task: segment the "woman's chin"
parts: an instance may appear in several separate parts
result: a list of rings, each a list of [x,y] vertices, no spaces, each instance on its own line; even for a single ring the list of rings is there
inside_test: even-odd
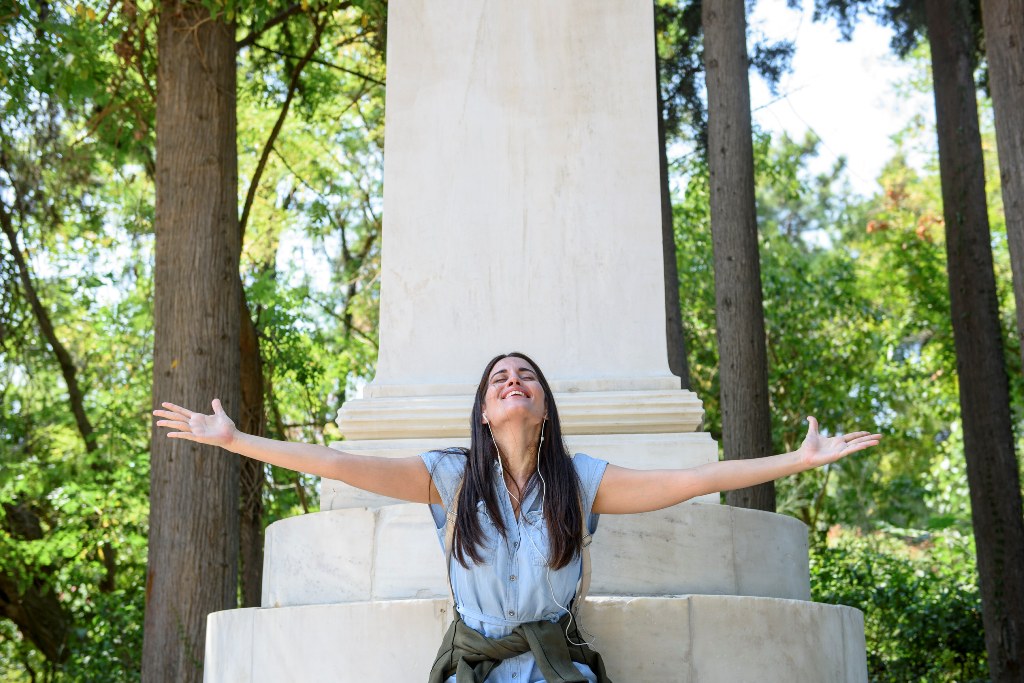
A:
[[[504,411],[499,420],[491,420],[492,427],[508,428],[520,428],[528,426],[539,426],[543,421],[543,415],[538,415],[532,411],[530,406],[526,405],[520,406],[510,406]]]

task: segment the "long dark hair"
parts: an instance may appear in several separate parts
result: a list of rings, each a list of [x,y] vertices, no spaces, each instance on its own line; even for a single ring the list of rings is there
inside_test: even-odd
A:
[[[487,513],[503,538],[507,537],[507,529],[501,516],[496,490],[494,462],[498,455],[487,426],[483,422],[483,405],[490,373],[497,362],[508,357],[520,358],[532,366],[545,394],[547,420],[542,426],[544,436],[538,459],[538,469],[546,485],[543,511],[550,538],[549,566],[556,569],[567,566],[579,552],[582,545],[582,515],[578,477],[563,439],[558,413],[551,389],[539,366],[525,354],[514,352],[495,356],[486,366],[477,389],[471,415],[471,440],[469,449],[460,449],[468,456],[463,485],[460,493],[453,545],[453,556],[467,569],[469,559],[478,564],[483,561],[482,549],[483,533],[477,510],[479,501],[483,501]]]

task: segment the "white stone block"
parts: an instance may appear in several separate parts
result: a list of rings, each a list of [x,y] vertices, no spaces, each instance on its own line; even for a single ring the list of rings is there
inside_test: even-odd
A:
[[[593,567],[591,595],[651,595],[701,593],[809,599],[806,526],[787,516],[717,505],[681,505],[642,515],[603,515],[591,548]],[[448,596],[443,557],[426,505],[406,504],[369,509],[351,508],[299,516],[269,526],[265,553],[263,606],[282,606]]]
[[[424,505],[405,505],[381,507],[377,513],[377,527],[374,542],[374,573],[372,591],[372,599],[447,597],[450,591],[444,577],[445,565],[442,551],[434,530],[433,521]]]
[[[807,529],[803,522],[787,516],[726,506],[697,504],[677,506],[656,512],[634,515],[603,515],[591,548],[593,564],[592,594],[625,595],[667,595],[689,593],[760,596],[810,600]]]
[[[370,599],[374,558],[374,537],[377,524],[375,511],[353,507],[342,514],[314,513],[279,521],[267,527],[264,554],[262,602],[263,607],[363,600]]]
[[[731,596],[696,596],[690,596],[690,649],[700,655],[693,658],[691,668],[692,681],[776,681],[788,683],[810,683],[867,681],[866,656],[862,646],[863,634],[850,633],[844,626],[854,609],[814,603],[763,598],[754,599]]]
[[[428,510],[424,505],[403,504],[381,508],[355,508],[304,515],[276,522],[267,528],[264,558],[262,605],[268,607],[355,602],[383,599],[442,597],[448,594],[443,559]]]
[[[679,389],[678,382],[674,388],[638,391],[630,390],[554,393],[563,433],[576,435],[692,432],[698,430],[703,420],[703,404],[693,392]],[[336,420],[346,439],[355,440],[428,438],[467,438],[470,432],[469,420],[475,388],[463,395],[410,396],[362,398],[346,401]]]
[[[868,681],[860,614],[854,608],[772,598],[690,595],[673,597],[597,597],[589,599],[581,611],[581,623],[593,634],[613,680],[634,683],[707,683],[745,681],[769,683],[859,683]],[[373,602],[219,612],[209,616],[205,676],[206,683],[246,681],[253,683],[327,682],[338,683],[388,683],[424,680],[450,619],[446,600],[438,599]]]
[[[255,608],[246,608],[211,613],[207,619],[205,658],[203,663],[204,683],[247,683],[254,680],[252,668],[252,647],[255,616],[259,609]]]
[[[208,632],[215,634],[207,639],[217,651],[207,650],[204,683],[310,683],[419,681],[425,679],[449,621],[449,608],[444,600],[417,600],[228,611],[213,613],[208,618]],[[251,612],[252,630],[243,633],[235,632],[236,621],[232,614],[239,611]]]
[[[759,595],[806,600],[810,600],[810,595],[808,530],[805,524],[796,518],[760,511],[729,507],[732,512],[733,540],[733,560],[736,571],[737,584],[735,590],[726,593],[737,595]]]
[[[534,356],[551,380],[607,380],[612,388],[636,387],[644,378],[657,387],[671,381],[666,355],[660,220],[653,5],[635,0],[589,0],[490,2],[475,0],[407,0],[388,3],[387,153],[381,283],[380,352],[373,386],[475,383],[490,356],[516,348]]]

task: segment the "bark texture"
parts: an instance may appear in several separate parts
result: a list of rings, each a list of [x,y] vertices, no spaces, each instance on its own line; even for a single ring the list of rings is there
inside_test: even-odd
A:
[[[1013,277],[1013,289],[1015,298],[1018,340],[1024,366],[1024,0],[983,0],[981,4],[983,18],[990,90],[994,107],[1001,186]]]
[[[984,183],[985,179],[973,71],[973,51],[969,3],[965,0],[931,0],[925,4],[928,35],[931,48],[952,319],[957,360],[967,473],[969,482],[987,653],[993,682],[1024,680],[1022,665],[1024,626],[1024,533],[1019,476],[1010,416],[1009,390],[1000,327]]]
[[[238,224],[235,97],[236,78],[234,29],[199,5],[168,0],[161,5],[158,32],[158,53],[155,300],[154,407],[164,400],[209,413],[211,398],[220,397],[228,414],[237,417],[240,409],[240,316],[239,269],[240,235]],[[154,425],[151,465],[151,506],[142,681],[201,682],[207,613],[236,606],[239,541],[239,459],[216,448],[166,438]]]
[[[676,247],[674,231],[674,220],[668,171],[666,126],[664,118],[664,107],[660,79],[660,60],[656,59],[656,81],[658,112],[659,158],[661,194],[662,239],[666,314],[666,331],[668,359],[670,371],[681,379],[681,388],[687,389],[691,388],[685,339],[683,333]]]
[[[244,457],[240,459],[240,505],[239,509],[240,531],[240,567],[242,607],[258,607],[261,603],[263,553],[264,549],[263,522],[264,507],[262,498],[265,482],[264,466],[260,461]],[[265,435],[265,416],[263,371],[256,330],[240,284],[240,312],[241,412],[238,428],[246,433],[261,436]]]
[[[744,0],[705,0],[702,7],[705,64],[708,99],[708,152],[712,240],[714,256],[716,303],[716,322],[720,362],[720,402],[722,414],[722,438],[726,460],[769,456],[771,452],[771,431],[768,399],[766,346],[756,216]],[[726,493],[728,505],[771,511],[775,511],[775,483],[768,483]]]

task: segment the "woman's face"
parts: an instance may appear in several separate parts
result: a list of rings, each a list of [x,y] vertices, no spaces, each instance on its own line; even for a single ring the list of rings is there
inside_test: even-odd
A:
[[[529,362],[517,357],[506,357],[495,363],[488,376],[483,406],[484,422],[494,427],[500,427],[515,421],[521,421],[527,424],[541,424],[546,416],[546,397],[536,372]]]

